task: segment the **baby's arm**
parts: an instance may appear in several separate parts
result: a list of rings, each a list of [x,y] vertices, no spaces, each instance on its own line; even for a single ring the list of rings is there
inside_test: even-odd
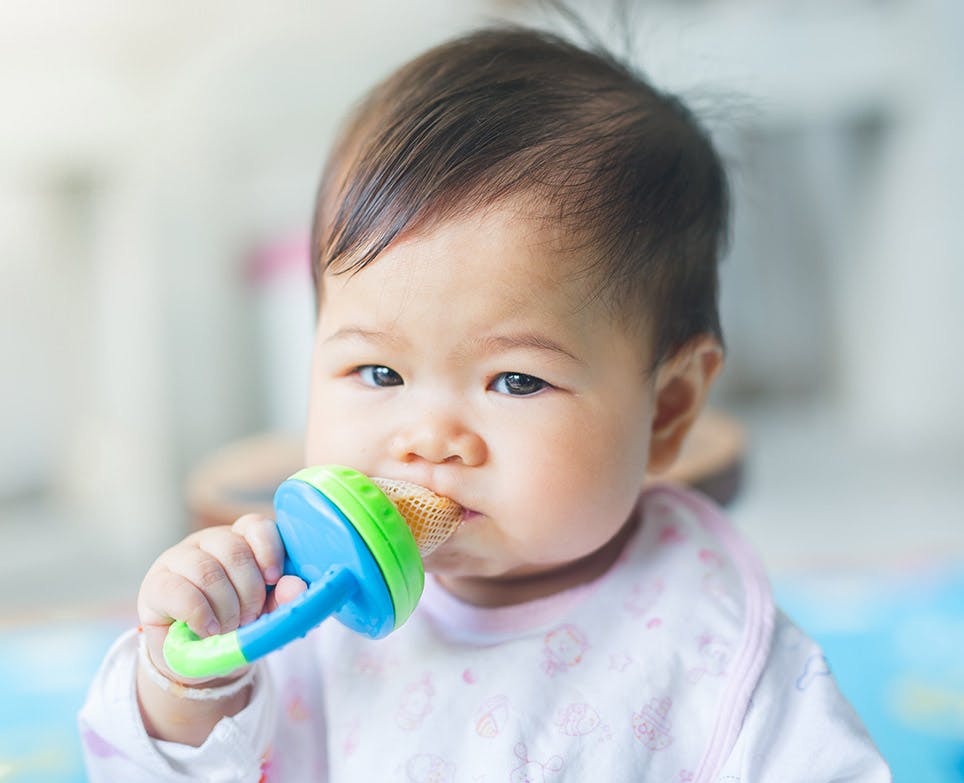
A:
[[[200,637],[229,632],[294,597],[306,587],[297,577],[281,576],[285,552],[274,521],[259,515],[246,515],[230,526],[210,527],[192,534],[165,552],[154,562],[142,583],[138,598],[138,614],[144,635],[148,661],[139,661],[136,678],[138,702],[145,729],[151,737],[200,747],[220,718],[235,715],[247,705],[251,687],[244,687],[215,700],[196,700],[178,695],[178,688],[166,689],[156,676],[158,672],[173,682],[190,687],[217,687],[235,682],[245,673],[242,669],[222,679],[188,679],[177,676],[165,664],[162,648],[169,626],[175,620],[183,620]],[[269,597],[266,586],[278,585]],[[153,678],[147,668],[153,665]]]
[[[821,650],[784,615],[778,611],[770,657],[758,683],[737,741],[719,780],[769,780],[793,783],[832,781],[836,783],[891,783],[892,779],[888,768],[852,707],[840,693]]]

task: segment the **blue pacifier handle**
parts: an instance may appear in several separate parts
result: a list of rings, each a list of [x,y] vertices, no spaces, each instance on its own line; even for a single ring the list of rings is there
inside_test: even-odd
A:
[[[340,566],[334,566],[320,579],[310,584],[306,591],[290,602],[248,624],[237,629],[238,642],[246,660],[251,662],[298,638],[302,637],[343,606],[358,589],[358,582],[350,570]]]

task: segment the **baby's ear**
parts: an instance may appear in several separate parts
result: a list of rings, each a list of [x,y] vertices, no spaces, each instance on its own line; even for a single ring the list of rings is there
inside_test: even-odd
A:
[[[660,365],[656,373],[654,411],[652,427],[649,460],[647,472],[655,474],[668,469],[678,456],[686,435],[703,407],[712,384],[723,364],[723,350],[718,340],[710,335],[701,335],[688,342],[671,357]]]

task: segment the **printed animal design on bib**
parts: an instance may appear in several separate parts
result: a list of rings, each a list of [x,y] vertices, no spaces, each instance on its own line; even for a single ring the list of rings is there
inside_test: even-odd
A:
[[[434,696],[435,690],[429,675],[425,675],[422,679],[407,686],[400,705],[396,713],[396,722],[399,727],[405,730],[410,731],[417,729],[425,718],[433,709],[432,701]]]
[[[507,723],[509,716],[509,703],[507,697],[503,695],[498,695],[487,700],[481,705],[477,713],[477,718],[475,728],[476,733],[483,738],[491,739],[497,736]]]
[[[672,705],[672,699],[665,697],[660,699],[654,698],[638,713],[633,713],[633,729],[635,737],[649,749],[655,751],[663,750],[671,745],[673,740],[667,718]]]
[[[555,755],[548,759],[544,764],[530,759],[526,745],[520,742],[515,747],[515,754],[523,763],[512,771],[510,778],[511,783],[545,783],[551,779],[548,775],[560,772],[564,767],[564,763],[561,757]]]
[[[405,770],[408,783],[454,783],[456,766],[442,758],[431,754],[420,754],[411,758],[406,765]]]
[[[572,703],[561,709],[556,715],[555,724],[563,734],[574,737],[588,735],[602,725],[602,720],[598,712],[587,703]]]
[[[726,641],[708,634],[703,634],[697,638],[701,660],[701,665],[695,667],[688,672],[688,679],[694,683],[698,682],[704,675],[712,677],[720,677],[725,675],[731,655],[731,645]]]
[[[589,646],[585,634],[576,626],[569,624],[565,624],[547,633],[544,639],[544,653],[546,659],[543,664],[543,668],[550,676],[567,671],[581,662],[583,655]]]
[[[647,615],[657,602],[665,589],[663,580],[659,577],[646,582],[639,582],[633,585],[629,596],[624,603],[626,610],[635,617],[642,618]]]

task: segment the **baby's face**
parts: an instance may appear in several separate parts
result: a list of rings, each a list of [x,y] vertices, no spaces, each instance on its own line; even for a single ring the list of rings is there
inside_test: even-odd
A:
[[[370,475],[411,481],[455,500],[468,510],[466,523],[425,562],[454,594],[486,603],[485,586],[510,579],[519,585],[564,580],[577,562],[600,549],[624,527],[636,501],[646,467],[653,408],[651,382],[644,371],[650,359],[640,342],[620,328],[556,249],[558,236],[504,206],[468,218],[451,221],[391,245],[376,261],[353,276],[326,274],[313,360],[306,456],[309,464],[343,463]]]

